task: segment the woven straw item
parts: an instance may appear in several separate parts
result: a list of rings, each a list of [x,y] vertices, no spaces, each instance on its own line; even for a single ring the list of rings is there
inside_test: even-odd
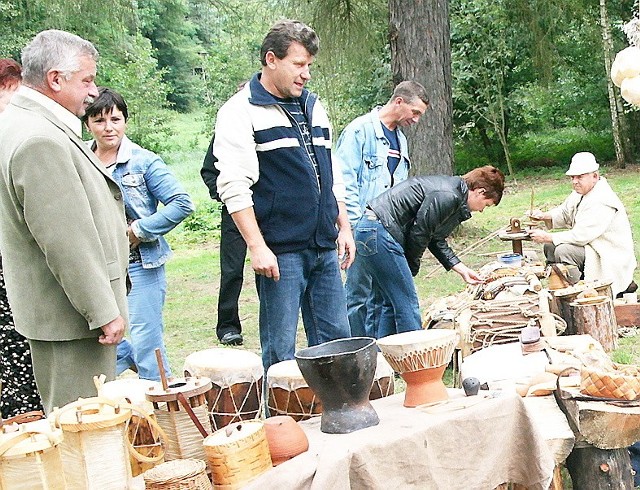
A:
[[[272,462],[263,422],[255,420],[235,423],[217,431],[205,439],[204,446],[215,487],[227,490],[234,490],[240,488],[249,481],[272,467]]]
[[[636,366],[614,364],[614,369],[610,370],[597,369],[584,367],[581,372],[581,393],[596,397],[621,399],[626,400],[635,400],[640,398],[640,369]]]
[[[175,459],[161,464],[147,471],[143,475],[146,490],[211,490],[212,486],[206,474],[206,465],[204,461],[195,459]]]

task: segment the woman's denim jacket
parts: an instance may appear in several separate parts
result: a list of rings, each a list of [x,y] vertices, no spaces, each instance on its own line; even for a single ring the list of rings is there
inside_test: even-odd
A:
[[[378,113],[381,107],[376,107],[370,112],[355,119],[344,129],[338,141],[334,156],[340,160],[346,189],[346,206],[349,220],[353,227],[361,217],[367,204],[372,200],[387,190],[408,178],[410,164],[406,138],[399,128],[397,132],[401,155],[400,161],[393,175],[393,181],[388,169],[387,160],[390,143],[384,134],[381,121]]]
[[[128,220],[134,220],[131,224],[132,231],[140,240],[139,248],[144,268],[155,268],[164,264],[171,255],[171,249],[163,236],[174,228],[196,209],[189,196],[159,156],[142,148],[124,136],[118,152],[115,168],[112,175],[123,191],[126,215]],[[91,148],[95,148],[95,143],[90,141]],[[165,205],[158,210],[159,203]]]

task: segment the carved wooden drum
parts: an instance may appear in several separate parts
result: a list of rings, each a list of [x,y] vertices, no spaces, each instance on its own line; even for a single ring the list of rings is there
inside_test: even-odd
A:
[[[385,359],[383,354],[379,352],[377,356],[377,362],[374,380],[369,397],[370,400],[373,400],[394,394],[395,387],[394,380],[394,373],[393,369]]]
[[[213,348],[192,353],[185,359],[184,372],[186,376],[194,376],[199,375],[208,377],[212,382],[212,388],[208,396],[208,402],[213,430],[219,429],[233,422],[258,418],[262,415],[262,383],[264,371],[261,359],[257,354],[242,349],[220,348]]]
[[[271,416],[284,415],[289,415],[297,421],[305,420],[322,413],[322,405],[320,400],[309,387],[300,370],[295,360],[287,360],[271,365],[267,372],[268,402],[269,411]]]
[[[379,347],[386,359],[395,371],[399,372],[408,385],[405,394],[404,406],[414,407],[425,403],[447,399],[448,395],[442,379],[445,370],[451,359],[457,340],[457,335],[453,330],[439,329],[406,332],[385,337],[377,341]]]

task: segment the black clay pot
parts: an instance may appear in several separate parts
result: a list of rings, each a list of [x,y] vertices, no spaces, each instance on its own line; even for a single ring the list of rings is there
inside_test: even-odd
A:
[[[303,376],[311,389],[321,400],[323,407],[321,419],[321,432],[334,434],[343,434],[379,424],[379,419],[368,398],[374,380],[377,357],[377,349],[375,339],[366,337],[355,337],[335,340],[300,350],[294,355]]]

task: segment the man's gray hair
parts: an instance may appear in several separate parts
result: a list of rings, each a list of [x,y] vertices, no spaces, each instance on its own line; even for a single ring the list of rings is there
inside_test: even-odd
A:
[[[392,101],[399,97],[403,99],[407,103],[412,104],[418,99],[422,101],[425,105],[429,106],[429,99],[426,90],[420,83],[413,81],[403,81],[398,84],[395,89],[391,98]]]
[[[22,51],[22,69],[23,83],[28,86],[43,88],[46,84],[47,73],[51,70],[56,70],[62,73],[67,80],[80,69],[79,57],[88,56],[97,62],[98,52],[92,43],[74,34],[58,30],[47,30],[39,33],[34,38]]]

